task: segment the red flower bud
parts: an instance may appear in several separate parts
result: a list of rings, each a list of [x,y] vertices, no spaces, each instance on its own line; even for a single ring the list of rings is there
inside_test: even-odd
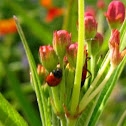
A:
[[[85,35],[86,39],[94,38],[95,34],[96,36],[97,30],[97,24],[95,18],[92,16],[86,16],[85,19]]]
[[[69,62],[71,66],[75,68],[76,67],[77,53],[78,47],[78,43],[73,43],[75,44],[71,44],[67,50],[67,56],[68,62]]]
[[[56,68],[58,62],[58,58],[52,46],[40,46],[39,50],[40,58],[41,61],[43,66],[49,71],[51,71]]]
[[[114,29],[120,28],[120,27],[122,24],[125,18],[125,8],[124,4],[120,1],[113,1],[109,4],[107,13],[105,13],[105,15],[111,28]]]
[[[53,34],[53,47],[56,53],[59,57],[63,59],[63,57],[64,57],[66,53],[66,49],[68,48],[71,43],[71,33],[70,35],[67,31],[63,30],[58,30],[60,31],[55,31]]]
[[[39,76],[41,82],[43,83],[43,82],[47,75],[47,72],[45,68],[40,64],[38,64],[37,68],[37,72]]]
[[[113,29],[112,34],[109,41],[109,45],[111,56],[111,63],[114,67],[118,65],[122,60],[126,53],[126,49],[124,49],[120,54],[119,50],[120,38],[120,34],[118,30],[114,30]]]
[[[78,43],[74,43],[70,45],[68,49],[67,47],[67,56],[68,62],[71,64],[69,65],[75,68],[76,67],[77,53],[78,47]],[[84,50],[84,54],[86,54],[86,47],[87,47],[85,44]]]
[[[113,29],[115,30],[112,30],[112,34],[109,41],[109,46],[110,50],[114,48],[115,48],[115,44],[116,42],[119,46],[120,40],[120,34],[118,30],[117,29]]]
[[[88,6],[87,5],[86,10],[85,12],[89,12],[93,17],[96,17],[96,11],[94,7],[92,6]]]
[[[98,32],[93,40],[92,39],[91,46],[91,51],[92,55],[97,55],[99,52],[101,48],[103,41],[103,36],[99,33]]]
[[[98,0],[97,5],[98,8],[100,9],[104,9],[105,8],[105,4],[104,0]]]

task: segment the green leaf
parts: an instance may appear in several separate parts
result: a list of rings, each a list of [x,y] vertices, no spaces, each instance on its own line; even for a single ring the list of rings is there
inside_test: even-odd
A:
[[[67,3],[68,1],[66,14],[64,18],[63,30],[64,29],[72,33],[72,41],[77,42],[75,41],[79,41],[77,39],[78,37],[77,26],[76,26],[78,18],[77,14],[78,12],[78,8],[77,4],[78,6],[78,1],[76,0],[68,0]]]
[[[0,120],[3,125],[8,126],[28,126],[28,124],[26,122],[19,114],[8,102],[2,95],[0,92]]]
[[[44,126],[46,125],[50,126],[51,124],[51,120],[49,120],[49,115],[47,111],[48,110],[47,105],[46,101],[45,103],[45,98],[42,90],[41,89],[41,85],[38,74],[37,75],[37,70],[36,66],[35,61],[31,52],[28,45],[23,32],[21,27],[15,15],[14,18],[16,22],[17,28],[23,44],[25,49],[26,53],[29,63],[32,77],[33,81],[33,84],[35,91],[38,103],[40,114],[42,122]],[[50,121],[47,121],[48,120]]]
[[[89,124],[89,126],[94,126],[99,118],[103,110],[110,95],[116,83],[116,82],[118,79],[125,65],[126,61],[126,55],[120,65],[116,68],[109,80],[106,84],[103,90],[102,91],[97,103],[91,118]]]
[[[28,99],[27,101],[21,89],[20,83],[19,82],[15,76],[14,77],[14,73],[8,70],[7,67],[6,67],[9,80],[11,84],[13,90],[14,90],[16,97],[18,100],[18,101],[20,104],[25,115],[31,126],[37,126],[35,125],[40,126],[41,126],[41,120],[40,122],[39,117],[36,112],[28,101]]]

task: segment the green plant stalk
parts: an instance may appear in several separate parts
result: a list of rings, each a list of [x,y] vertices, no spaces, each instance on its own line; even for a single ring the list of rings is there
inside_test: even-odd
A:
[[[61,124],[61,126],[66,126],[66,120],[65,116],[62,118],[60,118]]]
[[[52,90],[53,100],[56,110],[57,113],[60,113],[61,111],[61,105],[59,95],[59,87],[52,87],[51,90]]]
[[[125,110],[120,119],[117,125],[117,126],[121,126],[126,116],[126,110]]]
[[[68,27],[70,26],[68,26],[70,14],[70,11],[72,6],[71,6],[73,2],[73,0],[68,0],[68,4],[67,7],[68,5],[66,13],[64,20],[63,27],[63,29],[68,30]]]
[[[91,73],[87,72],[87,78],[88,77],[85,82],[83,86],[84,91],[86,91],[88,89],[89,83],[90,78],[88,76],[90,76],[90,74]],[[91,57],[91,43],[90,39],[87,43],[88,47],[88,57]],[[87,63],[87,68],[90,72],[91,71],[92,74],[91,67],[91,61],[90,59]]]
[[[113,72],[115,68],[116,67],[111,66],[111,67],[108,73],[105,78],[101,83],[89,96],[86,100],[86,103],[85,101],[81,101],[79,105],[79,112],[82,112],[85,108],[90,102],[92,99],[93,101],[93,99],[103,88],[109,79]]]
[[[98,30],[97,31],[102,34],[103,32],[104,26],[103,28],[104,24],[103,26],[104,20],[104,15],[102,10],[99,10],[98,17],[97,15],[98,21]]]
[[[40,88],[41,90],[40,85],[40,81],[38,75],[37,77],[37,72],[35,67],[34,69],[35,65],[34,59],[31,53],[27,44],[27,42],[25,38],[24,34],[20,25],[18,21],[16,16],[14,16],[14,20],[15,20],[18,31],[24,46],[26,52],[30,67],[32,73],[33,81],[35,89],[35,92],[36,94],[39,107],[41,119],[44,126],[45,126],[45,120],[46,122],[44,114],[44,108],[43,104],[44,100],[41,98],[43,98]]]
[[[68,119],[67,122],[67,126],[75,126],[76,124],[77,119]]]
[[[100,78],[105,70],[108,64],[110,59],[110,55],[109,54],[101,69],[99,70],[97,75],[93,82],[91,84],[89,88],[81,100],[81,102],[79,103],[81,103],[85,102],[88,97],[92,91],[95,87]]]
[[[84,43],[85,37],[84,22],[84,0],[78,0],[79,4],[78,2],[79,8],[79,30],[78,35],[79,33],[78,37],[79,35],[78,40],[78,48],[77,57],[76,68],[75,77],[73,90],[72,95],[71,105],[70,112],[73,116],[76,112],[79,100],[80,93],[81,81],[82,70],[84,61],[85,61],[84,56]]]
[[[92,80],[93,80],[95,76],[95,72],[96,60],[96,56],[91,55],[91,68]]]

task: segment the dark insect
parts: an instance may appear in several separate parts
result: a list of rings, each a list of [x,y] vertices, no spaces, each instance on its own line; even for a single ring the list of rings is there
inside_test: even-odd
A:
[[[62,70],[58,68],[59,69],[54,70],[51,72],[49,74],[46,78],[46,83],[47,81],[48,85],[54,87],[52,86],[56,86],[61,82],[62,76]]]
[[[87,56],[88,55],[86,51],[86,57],[85,63],[83,67],[82,74],[81,83],[81,87],[83,87],[85,80],[87,78],[91,76],[91,72],[87,69],[87,61],[90,60],[90,57],[87,57]],[[90,75],[87,77],[86,77],[87,73],[88,71]]]

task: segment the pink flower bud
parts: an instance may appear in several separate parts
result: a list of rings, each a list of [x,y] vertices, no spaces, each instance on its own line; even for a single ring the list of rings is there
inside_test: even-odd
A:
[[[120,35],[119,31],[114,29],[112,32],[112,34],[109,41],[109,45],[111,57],[111,63],[114,67],[118,65],[122,60],[126,53],[126,49],[124,49],[120,54],[119,49],[120,39]]]
[[[41,82],[43,83],[43,82],[47,75],[47,72],[45,68],[40,64],[38,64],[37,68],[37,72],[39,76]]]
[[[103,41],[103,36],[99,33],[98,32],[93,40],[92,39],[91,46],[91,51],[92,55],[97,55],[99,52],[101,48]]]
[[[95,18],[92,16],[86,16],[84,20],[85,20],[85,35],[86,39],[94,38],[95,34],[96,36],[97,30],[97,24]]]
[[[120,27],[122,24],[125,18],[125,8],[124,4],[120,1],[113,1],[109,4],[108,9],[108,10],[105,14],[106,17],[110,26],[112,29],[116,29],[120,28]]]
[[[105,8],[105,4],[104,0],[98,0],[97,5],[98,8],[100,9],[104,9]]]
[[[120,40],[120,34],[118,30],[117,29],[113,29],[115,30],[112,30],[112,32],[109,42],[109,46],[110,50],[114,48],[115,48],[115,44],[116,42],[119,46]]]
[[[67,56],[68,62],[71,64],[69,65],[75,68],[76,67],[77,53],[78,47],[78,43],[74,43],[72,44],[71,44],[67,50]],[[86,47],[87,47],[85,44],[84,49],[84,54],[86,54],[87,50],[86,52]]]
[[[53,34],[53,47],[56,53],[59,57],[63,59],[63,57],[64,57],[66,53],[66,49],[68,48],[71,43],[71,33],[70,35],[67,31],[63,30],[58,30],[60,31],[55,31]]]
[[[93,17],[96,17],[96,11],[94,7],[92,6],[88,6],[87,5],[86,10],[85,12],[89,12]]]
[[[75,68],[76,66],[77,55],[78,43],[73,43],[75,44],[71,44],[67,50],[67,56],[68,62],[69,62],[71,66]]]
[[[40,58],[41,61],[43,66],[49,71],[51,71],[56,68],[58,62],[58,58],[52,46],[40,46],[39,50]]]

